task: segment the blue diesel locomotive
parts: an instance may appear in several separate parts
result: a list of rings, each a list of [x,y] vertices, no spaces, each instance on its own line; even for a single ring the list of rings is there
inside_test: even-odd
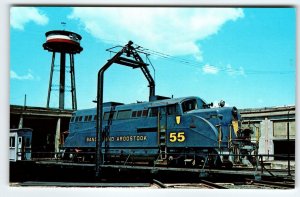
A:
[[[185,97],[181,98],[170,98],[148,102],[140,102],[132,104],[125,104],[113,102],[103,103],[103,116],[101,152],[103,156],[103,160],[105,164],[122,163],[129,162],[137,164],[160,165],[216,167],[225,166],[231,166],[235,164],[251,165],[254,161],[253,152],[258,149],[255,144],[251,142],[251,137],[252,129],[241,129],[241,118],[236,107],[221,107],[213,108],[211,104],[207,104],[203,99],[196,97]],[[97,119],[96,108],[92,109],[79,110],[73,113],[69,127],[69,133],[65,141],[63,148],[63,159],[81,162],[95,162],[96,154],[96,121]]]

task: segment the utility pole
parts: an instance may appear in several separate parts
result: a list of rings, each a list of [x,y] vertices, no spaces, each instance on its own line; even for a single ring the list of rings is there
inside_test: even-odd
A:
[[[288,147],[287,145],[288,151],[288,176],[291,176],[290,167],[290,143],[289,128],[289,118],[290,108],[288,111],[287,129],[287,139]]]

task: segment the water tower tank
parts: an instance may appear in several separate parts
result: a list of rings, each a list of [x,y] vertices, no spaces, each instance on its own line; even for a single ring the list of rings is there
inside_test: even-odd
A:
[[[73,32],[61,30],[54,30],[46,33],[46,41],[43,45],[44,49],[53,52],[59,52],[75,54],[76,53],[80,53],[83,49],[80,45],[80,40],[83,38],[78,34]]]

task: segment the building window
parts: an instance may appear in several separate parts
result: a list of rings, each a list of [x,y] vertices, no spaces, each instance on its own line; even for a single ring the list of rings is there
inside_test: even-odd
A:
[[[25,145],[26,147],[30,147],[31,146],[30,142],[30,138],[28,137],[26,137],[25,140]]]
[[[15,137],[10,137],[10,142],[9,147],[11,148],[15,148]]]

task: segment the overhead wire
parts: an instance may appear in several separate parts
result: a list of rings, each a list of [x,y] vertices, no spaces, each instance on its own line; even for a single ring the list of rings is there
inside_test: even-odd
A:
[[[135,47],[138,52],[145,54],[149,61],[150,61],[149,56],[151,55],[162,58],[168,61],[177,62],[181,63],[188,66],[199,69],[204,69],[205,66],[211,66],[212,69],[216,69],[217,72],[226,72],[233,75],[242,74],[249,75],[270,74],[274,74],[285,75],[295,73],[295,71],[291,70],[281,70],[283,71],[275,70],[256,70],[240,68],[236,68],[227,66],[217,66],[208,64],[200,66],[202,65],[198,64],[200,63],[193,60],[182,58],[165,53],[151,49],[140,46],[141,45],[134,44]],[[121,47],[121,45],[118,45],[114,47],[109,48],[113,49],[117,47]],[[110,52],[114,52],[112,51],[110,50]]]
[[[230,67],[226,66],[221,66],[223,67],[212,65],[208,65],[215,69],[218,71],[224,71],[229,72],[232,74],[237,74],[243,72],[247,74],[253,75],[256,74],[288,74],[295,73],[295,71],[289,70],[285,70],[281,71],[277,70],[259,70],[243,69]],[[186,64],[186,65],[198,68],[203,68],[203,66],[199,66],[199,63],[192,60],[184,59],[185,58],[180,58],[164,53],[156,51],[150,49],[142,48],[150,54],[165,58],[166,59],[168,59],[180,62]]]

